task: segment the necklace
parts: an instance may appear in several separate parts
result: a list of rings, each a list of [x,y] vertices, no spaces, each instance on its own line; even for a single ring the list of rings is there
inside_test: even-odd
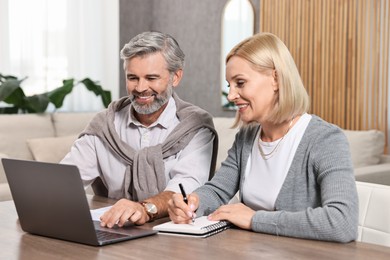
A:
[[[292,124],[294,120],[294,116],[291,121],[288,128],[281,139],[278,142],[271,152],[267,153],[264,153],[261,143],[260,144],[261,138],[261,133],[260,131],[258,142],[258,146],[260,153],[264,160],[267,160],[271,158],[276,153],[277,149],[283,140],[284,138],[291,128]]]

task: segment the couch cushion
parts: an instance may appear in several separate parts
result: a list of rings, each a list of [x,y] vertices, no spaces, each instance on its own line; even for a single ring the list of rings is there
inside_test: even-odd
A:
[[[26,144],[26,139],[45,137],[54,137],[54,129],[52,125],[50,114],[15,114],[13,115],[0,115],[0,152],[6,154],[11,158],[32,159],[32,155]]]
[[[379,163],[379,164],[355,168],[354,171],[356,181],[373,183],[386,185],[390,186],[390,163]]]
[[[0,185],[1,183],[5,183],[7,182],[6,177],[4,171],[4,170],[1,159],[4,158],[8,158],[10,157],[5,154],[1,153],[0,154]]]
[[[377,130],[359,131],[344,130],[350,145],[351,154],[354,168],[377,164],[381,161],[381,156],[384,152],[385,141],[385,137],[383,133]]]
[[[97,112],[91,112],[77,113],[73,112],[71,113],[53,113],[52,116],[55,132],[55,136],[66,136],[73,135],[76,133],[81,133],[85,128],[89,122],[96,113]]]
[[[33,156],[34,160],[48,162],[56,163],[60,162],[69,151],[73,143],[77,139],[77,135],[70,135],[72,136],[55,137],[43,138],[29,139],[26,141],[31,152]]]
[[[225,160],[226,159],[228,150],[230,149],[235,139],[235,136],[238,131],[238,128],[231,128],[236,118],[214,117],[213,119],[216,131],[217,131],[219,138],[218,152],[216,168],[218,169],[220,166],[221,162]]]
[[[9,187],[8,183],[0,183],[0,201],[2,201],[11,200],[12,198],[11,192]]]

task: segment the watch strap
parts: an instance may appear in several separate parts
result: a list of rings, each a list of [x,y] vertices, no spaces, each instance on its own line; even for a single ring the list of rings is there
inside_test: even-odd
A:
[[[149,203],[154,205],[155,204],[145,201],[141,201],[143,202],[139,202],[144,208],[146,212],[149,217],[149,222],[153,221],[153,220],[157,217],[158,213],[159,212],[153,213],[149,211],[147,205],[145,205]]]

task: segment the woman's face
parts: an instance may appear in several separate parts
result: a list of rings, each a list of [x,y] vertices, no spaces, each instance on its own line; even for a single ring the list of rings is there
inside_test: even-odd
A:
[[[274,106],[278,91],[278,87],[275,70],[271,70],[261,73],[253,69],[249,62],[244,59],[237,56],[232,56],[226,64],[226,79],[230,86],[229,90],[228,99],[229,101],[234,102],[237,107],[240,114],[241,120],[247,123],[249,122],[256,121],[263,124],[267,119],[270,112]]]

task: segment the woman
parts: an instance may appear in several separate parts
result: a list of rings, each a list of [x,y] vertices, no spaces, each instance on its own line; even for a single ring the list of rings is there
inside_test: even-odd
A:
[[[242,125],[234,143],[221,167],[212,180],[196,190],[188,196],[188,205],[183,202],[182,194],[174,194],[169,203],[168,211],[171,219],[176,223],[190,223],[193,216],[208,215],[209,220],[227,220],[241,228],[253,231],[285,236],[343,242],[348,242],[357,239],[358,213],[358,200],[348,142],[340,128],[324,121],[317,116],[308,114],[309,99],[292,56],[281,40],[271,33],[260,33],[241,42],[231,50],[226,59],[226,78],[230,87],[228,99],[236,104],[238,109],[237,124]],[[238,190],[242,203],[227,204]]]

